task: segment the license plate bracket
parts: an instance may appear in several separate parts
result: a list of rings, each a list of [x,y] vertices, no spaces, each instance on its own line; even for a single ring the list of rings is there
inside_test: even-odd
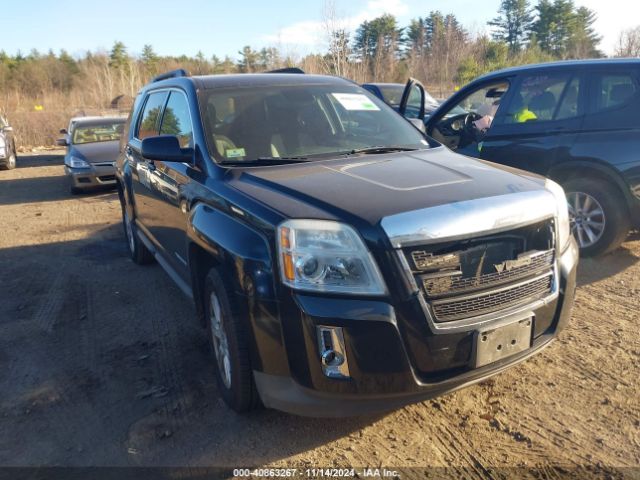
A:
[[[475,369],[519,353],[531,347],[533,324],[533,317],[528,317],[502,326],[484,330],[476,331],[474,344],[475,346]]]

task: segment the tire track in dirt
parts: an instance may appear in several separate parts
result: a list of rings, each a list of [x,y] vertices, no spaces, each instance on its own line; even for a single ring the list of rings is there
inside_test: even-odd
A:
[[[161,405],[157,412],[149,417],[141,419],[132,425],[130,429],[128,445],[142,453],[154,445],[137,445],[136,436],[143,440],[174,437],[169,440],[179,456],[189,453],[179,441],[174,441],[176,436],[189,425],[189,414],[192,399],[186,393],[189,389],[187,382],[190,372],[183,371],[183,353],[180,347],[181,337],[186,332],[180,328],[182,322],[195,322],[194,318],[184,316],[184,311],[180,307],[181,302],[170,301],[172,297],[183,295],[170,282],[163,272],[160,276],[156,276],[152,285],[148,285],[149,291],[170,291],[169,295],[154,300],[145,313],[150,322],[152,341],[157,343],[157,348],[151,359],[153,371],[153,386],[143,393],[144,397],[161,399]],[[141,461],[145,456],[143,455],[136,460]],[[154,430],[154,432],[144,432],[148,429]]]

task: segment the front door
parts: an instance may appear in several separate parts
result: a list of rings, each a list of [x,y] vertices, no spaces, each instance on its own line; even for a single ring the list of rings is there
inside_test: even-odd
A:
[[[435,115],[429,119],[427,133],[441,143],[461,154],[476,157],[483,157],[483,145],[486,138],[491,134],[495,124],[499,122],[500,116],[504,109],[502,105],[504,99],[508,97],[510,86],[510,79],[490,81],[464,94],[448,109],[441,111],[437,111]]]
[[[571,73],[559,72],[555,73],[525,74],[517,79],[508,98],[503,103],[500,116],[478,145],[478,157],[494,162],[546,175],[556,158],[568,155],[584,120],[584,106],[586,98],[586,91],[584,79],[581,73]]]
[[[182,162],[155,160],[153,168],[150,172],[149,185],[154,210],[153,215],[149,217],[149,231],[161,247],[162,254],[172,267],[182,278],[185,282],[189,284],[187,241],[186,236],[188,211],[189,207],[185,194],[185,190],[195,172],[192,162]],[[192,120],[187,99],[183,92],[176,90],[171,90],[160,123],[159,134],[176,136],[183,150],[193,152],[193,137]]]
[[[399,106],[398,112],[409,120],[417,119],[421,121],[424,119],[425,111],[426,92],[424,86],[418,81],[410,77],[406,84]]]
[[[125,154],[132,168],[132,178],[135,202],[135,220],[137,225],[153,243],[157,244],[157,240],[151,231],[151,227],[155,221],[158,209],[157,200],[152,190],[152,173],[156,167],[154,162],[143,158],[141,152],[141,143],[143,139],[158,135],[162,114],[169,92],[165,91],[151,92],[146,99],[142,114],[135,128],[135,133],[125,148]]]

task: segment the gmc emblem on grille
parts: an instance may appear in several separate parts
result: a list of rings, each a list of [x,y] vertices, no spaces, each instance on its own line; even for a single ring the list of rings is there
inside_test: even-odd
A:
[[[517,268],[530,265],[532,262],[532,257],[529,255],[525,256],[520,256],[514,260],[507,260],[500,264],[493,264],[498,273],[501,273],[505,271],[510,271]]]

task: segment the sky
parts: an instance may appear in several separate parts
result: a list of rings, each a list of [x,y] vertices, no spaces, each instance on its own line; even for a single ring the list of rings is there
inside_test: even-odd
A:
[[[239,50],[247,44],[255,48],[277,46],[286,54],[301,55],[323,49],[327,10],[332,10],[338,24],[352,31],[363,21],[387,13],[395,14],[401,25],[406,25],[412,17],[425,16],[431,9],[455,14],[471,32],[487,31],[486,22],[496,16],[500,0],[245,0],[238,1],[202,0],[111,0],[107,2],[80,0],[23,0],[6,2],[0,10],[5,18],[0,49],[12,54],[21,51],[24,55],[34,48],[43,51],[64,49],[74,55],[81,55],[88,50],[109,50],[115,41],[123,41],[130,54],[139,54],[144,44],[151,44],[160,55],[194,55],[201,50],[206,57],[227,55],[237,59]],[[598,14],[596,28],[603,37],[600,48],[607,54],[613,53],[619,32],[640,25],[640,0],[574,0],[577,6],[587,6]]]

